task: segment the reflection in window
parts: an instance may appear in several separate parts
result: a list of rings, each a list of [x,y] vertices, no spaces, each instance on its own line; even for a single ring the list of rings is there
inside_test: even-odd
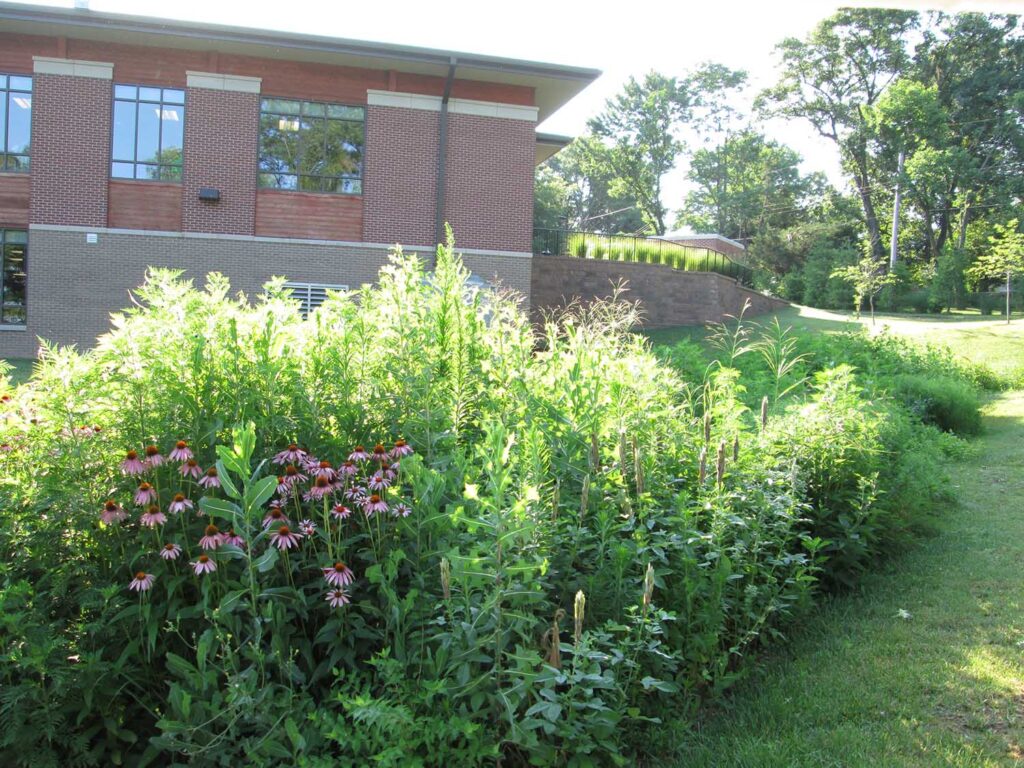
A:
[[[362,192],[361,184],[364,137],[364,108],[358,107],[283,99],[263,99],[260,126],[259,183],[261,187],[304,191],[358,194]]]
[[[32,77],[9,75],[0,75],[0,171],[19,172],[29,171],[29,154],[32,96]]]
[[[24,325],[26,321],[27,249],[27,233],[23,230],[0,230],[0,256],[2,256],[2,267],[0,267],[0,324]]]
[[[111,176],[115,178],[175,181],[181,181],[185,90],[129,85],[115,85]]]

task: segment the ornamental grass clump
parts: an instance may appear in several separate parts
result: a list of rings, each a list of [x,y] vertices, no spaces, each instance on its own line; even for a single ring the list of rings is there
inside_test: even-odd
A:
[[[838,373],[791,409],[776,404],[766,422],[747,408],[744,374],[722,367],[704,381],[685,378],[658,361],[634,328],[638,308],[618,301],[571,307],[533,328],[511,294],[474,290],[450,243],[439,249],[434,271],[397,251],[375,286],[331,295],[307,318],[279,280],[255,298],[232,294],[224,277],[211,274],[201,291],[173,272],[154,270],[109,333],[89,352],[46,346],[32,379],[0,402],[0,617],[0,754],[13,766],[33,762],[366,765],[612,765],[657,756],[667,717],[687,717],[742,676],[754,651],[776,640],[812,599],[822,574],[864,557],[830,540],[833,508],[856,515],[902,476],[867,460],[889,446],[886,423]],[[814,436],[842,439],[843,450],[818,451]]]

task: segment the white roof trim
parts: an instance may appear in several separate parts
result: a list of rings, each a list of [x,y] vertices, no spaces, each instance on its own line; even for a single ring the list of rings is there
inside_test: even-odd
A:
[[[187,87],[259,94],[261,90],[261,78],[217,73],[210,73],[191,71],[186,71]]]
[[[113,80],[113,63],[66,59],[38,56],[33,56],[33,70],[35,74],[44,74],[86,77]]]
[[[448,103],[448,113],[521,120],[532,122],[537,122],[539,108],[534,106],[515,105],[493,102],[453,98]],[[369,89],[367,93],[367,105],[372,106],[381,106],[432,111],[441,111],[442,97],[417,94]]]

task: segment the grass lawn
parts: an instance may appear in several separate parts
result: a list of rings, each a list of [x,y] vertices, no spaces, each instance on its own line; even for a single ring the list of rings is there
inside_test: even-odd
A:
[[[865,580],[858,594],[835,598],[794,633],[792,643],[769,655],[759,673],[733,691],[721,707],[707,711],[697,730],[680,733],[676,766],[706,766],[1024,766],[1024,583],[1020,571],[1024,558],[1024,391],[1000,395],[986,409],[986,434],[977,442],[978,454],[951,469],[962,500],[961,508],[938,510],[937,533]]]
[[[1005,374],[1024,369],[1024,318],[1016,317],[1010,324],[993,316],[983,317],[977,314],[932,315],[878,314],[874,327],[865,314],[857,321],[852,313],[824,310],[808,307],[793,306],[777,313],[780,323],[802,330],[820,332],[836,332],[852,330],[864,325],[871,332],[889,331],[914,338],[920,341],[947,344],[956,353],[974,362],[984,363],[997,372]],[[655,344],[671,344],[683,337],[699,341],[704,335],[704,329],[700,325],[648,331],[647,334]],[[770,319],[770,314],[751,318],[758,323]]]

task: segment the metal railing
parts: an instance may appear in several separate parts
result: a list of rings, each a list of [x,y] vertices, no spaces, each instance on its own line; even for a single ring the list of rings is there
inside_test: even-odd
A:
[[[538,255],[554,255],[637,263],[661,264],[685,271],[713,272],[733,278],[746,286],[752,283],[753,272],[751,268],[735,261],[724,253],[708,248],[688,246],[661,239],[578,231],[553,229],[535,229],[533,239],[533,254]]]

